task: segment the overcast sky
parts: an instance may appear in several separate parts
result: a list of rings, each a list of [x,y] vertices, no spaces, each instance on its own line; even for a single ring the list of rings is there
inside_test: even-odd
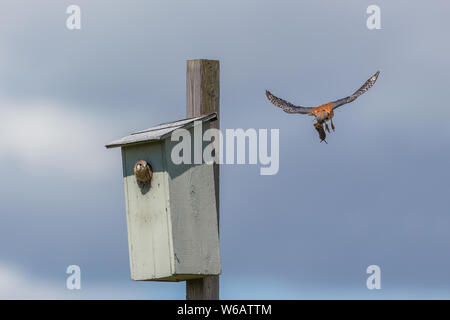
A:
[[[44,1],[4,0],[0,1],[0,267],[0,298],[69,298],[184,299],[185,283],[133,282],[130,278],[120,149],[106,150],[104,144],[131,132],[185,117],[185,60],[197,58],[220,59],[221,72],[221,128],[280,128],[280,169],[277,175],[261,176],[256,165],[223,165],[221,169],[221,298],[295,299],[300,298],[450,298],[450,215],[448,202],[450,189],[450,134],[448,98],[450,66],[448,37],[450,4],[446,1],[301,1],[273,0],[165,1]],[[374,87],[353,103],[342,108],[335,116],[336,132],[328,137],[328,145],[320,143],[310,117],[286,114],[266,101],[265,88],[297,104],[314,106],[349,95],[377,70],[382,72]],[[78,264],[82,271],[82,290],[69,292],[65,287],[67,265]],[[69,31],[66,27],[66,8],[71,4],[80,5],[82,30]],[[382,290],[366,289],[366,267],[373,264],[381,266]],[[381,30],[368,30],[366,8],[373,3],[381,6]]]

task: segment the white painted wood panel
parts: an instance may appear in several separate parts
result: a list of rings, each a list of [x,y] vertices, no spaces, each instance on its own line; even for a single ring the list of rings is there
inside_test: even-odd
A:
[[[133,280],[147,280],[178,281],[197,278],[207,275],[216,275],[221,273],[216,200],[215,195],[213,166],[205,164],[194,165],[188,164],[177,165],[173,164],[170,157],[172,148],[175,143],[166,138],[162,141],[148,142],[141,144],[122,147],[123,166],[126,204],[131,276]],[[139,160],[145,160],[152,166],[153,174],[151,185],[142,189],[137,183],[133,171],[134,163]],[[204,124],[204,131],[209,126]]]
[[[169,210],[166,199],[167,191],[167,180],[168,176],[162,161],[162,151],[160,143],[148,143],[148,144],[124,148],[123,153],[125,190],[127,209],[127,219],[131,275],[133,280],[144,280],[160,278],[171,276],[173,272],[171,260],[171,235],[169,231]],[[153,171],[153,176],[150,188],[141,189],[137,183],[133,171],[134,164],[138,160],[145,160],[151,164]]]

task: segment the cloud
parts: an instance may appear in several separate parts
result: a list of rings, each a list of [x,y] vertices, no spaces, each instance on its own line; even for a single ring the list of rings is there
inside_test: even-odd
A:
[[[5,264],[0,264],[0,299],[56,299],[67,298],[70,296],[66,293],[58,286],[56,284],[34,279],[28,275],[20,271],[16,268]]]
[[[130,280],[120,282],[114,281],[93,282],[83,278],[83,270],[81,270],[81,290],[70,290],[66,288],[66,275],[62,272],[63,277],[60,277],[59,281],[43,279],[33,273],[28,273],[17,267],[8,263],[0,262],[0,300],[10,300],[14,299],[33,300],[40,299],[44,300],[53,299],[61,300],[66,299],[174,299],[179,298],[180,284],[171,287],[177,290],[161,290],[161,284],[153,283],[134,282]]]
[[[368,261],[384,261],[391,277],[402,283],[419,282],[438,292],[437,283],[447,278],[449,242],[446,215],[448,187],[446,166],[449,161],[448,142],[450,126],[445,125],[450,111],[446,106],[449,44],[442,35],[450,23],[444,18],[449,5],[418,4],[415,11],[404,14],[409,2],[386,2],[382,8],[382,31],[368,31],[365,25],[367,5],[357,0],[346,6],[330,0],[325,3],[281,1],[223,1],[212,7],[205,1],[179,2],[176,7],[167,2],[78,1],[82,9],[82,31],[71,32],[65,26],[67,1],[42,0],[36,7],[23,0],[4,0],[0,2],[1,24],[0,79],[0,212],[0,256],[33,271],[23,272],[8,264],[1,269],[1,297],[49,297],[108,296],[111,287],[129,297],[147,284],[135,284],[126,278],[126,232],[119,149],[104,150],[104,144],[129,133],[184,116],[185,60],[202,57],[221,60],[221,128],[280,128],[280,174],[261,178],[256,167],[223,166],[221,175],[222,245],[225,276],[258,270],[264,280],[276,270],[291,282],[307,280],[314,284],[310,291],[266,281],[264,287],[248,282],[228,285],[231,298],[247,287],[240,297],[276,296],[277,285],[281,297],[320,297],[323,281],[339,279],[339,286],[365,284],[349,270]],[[382,71],[379,81],[368,93],[336,114],[337,134],[330,136],[330,145],[319,144],[310,120],[282,113],[267,102],[263,90],[267,88],[296,104],[316,105],[348,95],[378,68]],[[111,280],[83,281],[82,292],[66,291],[64,273],[54,272],[68,260],[86,264],[86,271]],[[334,274],[329,272],[327,261],[333,261]],[[152,282],[151,289],[162,288]],[[441,284],[448,291],[450,283]],[[332,297],[342,297],[339,290]]]
[[[113,159],[102,146],[114,135],[112,125],[105,121],[94,113],[90,113],[44,101],[30,103],[4,100],[0,100],[0,145],[2,149],[0,156],[0,162],[9,162],[27,172],[33,172],[39,170],[56,172],[58,176],[63,175],[78,175],[82,174],[88,176],[95,172],[96,176],[107,174],[112,169]]]

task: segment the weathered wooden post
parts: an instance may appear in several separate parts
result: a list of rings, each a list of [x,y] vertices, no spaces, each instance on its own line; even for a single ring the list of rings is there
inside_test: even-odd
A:
[[[220,66],[218,60],[210,60],[201,59],[197,60],[187,60],[186,85],[186,114],[188,118],[202,116],[215,112],[218,115],[217,120],[211,123],[211,127],[218,129],[220,128]],[[215,300],[219,299],[219,275],[215,276],[210,276],[198,279],[187,280],[186,285],[186,299],[191,300]],[[217,210],[217,220],[219,225],[219,213],[220,209],[219,202],[219,164],[214,164],[214,171],[215,191]]]

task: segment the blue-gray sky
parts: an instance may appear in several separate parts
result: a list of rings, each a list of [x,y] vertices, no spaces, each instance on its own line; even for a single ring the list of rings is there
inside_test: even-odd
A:
[[[134,282],[130,279],[120,150],[104,150],[104,144],[123,135],[164,122],[185,117],[185,60],[197,58],[219,59],[221,64],[221,128],[280,128],[280,172],[275,176],[260,176],[258,166],[224,165],[221,169],[221,253],[222,257],[221,298],[371,298],[450,298],[450,219],[448,205],[450,186],[450,133],[447,88],[450,79],[448,2],[374,1],[270,1],[266,0],[174,1],[45,1],[3,0],[0,4],[0,276],[0,298],[184,298],[184,283]],[[336,133],[330,136],[327,145],[319,142],[309,117],[287,114],[267,103],[263,90],[268,89],[292,102],[313,106],[348,95],[378,69],[382,72],[374,87],[355,102],[344,107],[335,116]],[[65,290],[66,266],[78,263],[82,270],[82,291]],[[66,7],[78,3],[82,13],[82,30],[70,31],[66,28]],[[382,269],[382,289],[370,291],[366,288],[366,268],[373,263]],[[373,3],[381,6],[381,30],[366,29],[366,8]]]

